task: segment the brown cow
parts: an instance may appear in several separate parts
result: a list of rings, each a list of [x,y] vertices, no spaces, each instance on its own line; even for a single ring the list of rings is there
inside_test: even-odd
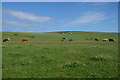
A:
[[[108,39],[100,39],[103,41],[108,41]]]
[[[4,41],[2,42],[10,41],[10,38],[6,38],[2,40]]]
[[[69,41],[74,41],[76,39],[69,39]]]
[[[27,38],[23,38],[21,42],[26,42],[30,39]]]
[[[115,39],[109,38],[109,41],[115,42]]]

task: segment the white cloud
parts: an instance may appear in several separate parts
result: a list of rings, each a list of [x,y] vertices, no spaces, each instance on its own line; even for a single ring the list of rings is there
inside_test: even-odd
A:
[[[94,23],[98,22],[102,20],[106,19],[106,18],[105,14],[97,12],[86,12],[88,13],[84,13],[84,15],[83,15],[79,18],[69,23],[69,25],[74,24],[81,24]]]
[[[8,14],[9,14],[15,17],[20,19],[32,21],[37,22],[45,22],[53,19],[50,17],[41,16],[37,16],[37,15],[25,12],[19,11],[8,10]]]
[[[15,26],[13,27],[20,26],[29,26],[30,24],[21,23],[16,21],[6,20],[1,21],[3,22],[3,27],[5,23],[5,25],[6,25]]]

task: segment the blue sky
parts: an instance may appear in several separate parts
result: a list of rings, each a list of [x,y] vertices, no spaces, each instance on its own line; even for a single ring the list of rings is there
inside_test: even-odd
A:
[[[44,32],[61,31],[86,31],[105,32],[118,32],[118,3],[116,2],[2,2],[2,20],[3,24],[2,29],[4,31],[23,32]]]

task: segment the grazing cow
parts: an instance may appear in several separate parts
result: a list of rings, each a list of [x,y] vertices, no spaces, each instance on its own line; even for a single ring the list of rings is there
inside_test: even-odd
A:
[[[61,42],[62,41],[63,41],[68,38],[62,38]]]
[[[109,38],[109,41],[115,42],[115,39]]]
[[[27,38],[23,38],[21,42],[26,42],[30,39]]]
[[[100,39],[103,41],[108,41],[108,39]]]
[[[99,41],[99,39],[97,38],[95,38],[95,41]]]
[[[64,39],[68,39],[66,38],[61,38]]]
[[[69,33],[67,34],[71,34],[73,33]]]
[[[76,39],[69,39],[69,41],[74,41]]]
[[[6,38],[2,40],[4,41],[2,42],[10,41],[10,38]]]

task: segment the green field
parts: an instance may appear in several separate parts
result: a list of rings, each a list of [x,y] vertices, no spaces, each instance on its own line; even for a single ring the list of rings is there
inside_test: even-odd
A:
[[[36,33],[29,33],[9,32],[3,32],[2,36],[3,38],[10,37],[12,41],[8,42],[3,42],[2,45],[2,77],[5,78],[114,78],[118,77],[118,64],[117,66],[118,60],[118,43],[117,41],[113,42],[108,42],[90,40],[86,40],[86,38],[113,38],[117,39],[118,38],[118,34],[114,33],[98,33],[78,32],[71,32],[74,34],[69,35],[69,34],[49,33],[44,33],[40,34]],[[71,41],[66,40],[62,42],[60,39],[64,37],[71,38],[76,40],[74,41],[69,42]],[[21,42],[21,38],[29,38],[29,42]]]

